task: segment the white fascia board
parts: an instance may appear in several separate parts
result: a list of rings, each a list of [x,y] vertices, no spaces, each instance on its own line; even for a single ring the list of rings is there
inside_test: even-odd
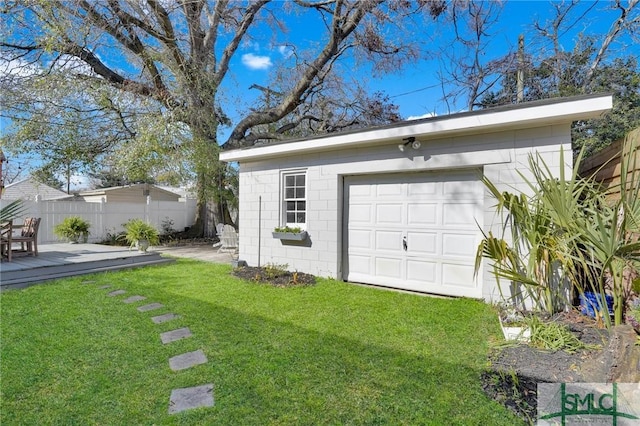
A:
[[[220,160],[226,162],[234,162],[257,161],[270,158],[333,150],[353,148],[394,141],[395,144],[402,139],[413,136],[422,141],[456,135],[463,135],[563,123],[570,123],[574,121],[599,117],[612,108],[612,95],[604,95],[595,97],[583,98],[561,102],[494,111],[482,110],[475,113],[467,113],[406,122],[391,126],[309,139],[305,140],[226,151],[220,152]]]

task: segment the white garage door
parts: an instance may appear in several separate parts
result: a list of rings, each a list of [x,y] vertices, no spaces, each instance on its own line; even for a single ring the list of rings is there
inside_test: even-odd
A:
[[[453,172],[353,176],[345,178],[345,240],[344,277],[347,281],[367,283],[409,290],[455,296],[481,297],[480,276],[474,278],[474,263],[476,251],[482,237],[478,226],[482,226],[484,189],[476,169]]]

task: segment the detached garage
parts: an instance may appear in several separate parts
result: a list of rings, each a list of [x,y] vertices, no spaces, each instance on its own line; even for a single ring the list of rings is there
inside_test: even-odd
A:
[[[571,122],[578,120],[599,117],[611,108],[612,98],[607,94],[542,101],[400,123],[385,126],[222,152],[220,160],[239,163],[240,188],[239,217],[240,258],[250,265],[286,264],[288,269],[348,281],[441,295],[493,299],[498,297],[496,282],[487,264],[474,276],[475,254],[483,232],[501,235],[503,225],[494,208],[495,202],[480,180],[486,176],[502,190],[528,191],[520,173],[527,175],[529,154],[537,154],[557,173],[571,170],[572,164],[560,164],[560,152],[571,153]],[[300,227],[307,235],[301,240],[273,238],[274,227]],[[571,161],[571,155],[565,155],[565,161]]]

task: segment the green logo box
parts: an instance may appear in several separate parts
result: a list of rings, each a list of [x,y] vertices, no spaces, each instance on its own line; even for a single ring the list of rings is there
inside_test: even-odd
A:
[[[539,383],[537,387],[538,402],[537,407],[537,425],[611,425],[622,426],[633,425],[640,426],[640,384],[636,383]]]

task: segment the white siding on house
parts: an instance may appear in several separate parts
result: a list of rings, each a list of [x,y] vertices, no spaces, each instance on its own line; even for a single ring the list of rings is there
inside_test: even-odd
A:
[[[528,154],[538,154],[557,174],[562,167],[569,173],[572,167],[570,124],[559,124],[520,130],[512,130],[466,136],[426,140],[418,150],[408,149],[401,153],[398,148],[399,139],[378,145],[287,156],[284,152],[280,158],[271,158],[267,161],[245,161],[240,163],[240,196],[239,213],[240,257],[251,265],[271,263],[287,264],[290,269],[343,280],[342,262],[343,252],[342,234],[344,205],[343,198],[344,177],[353,175],[479,169],[503,190],[528,192],[528,188],[517,172],[528,174]],[[287,243],[271,237],[273,227],[281,226],[280,177],[284,171],[306,169],[307,189],[307,229],[309,240],[298,243]],[[502,229],[501,218],[496,216],[495,201],[485,189],[483,215],[477,222],[483,223],[485,232],[491,231],[496,235],[501,235]],[[496,299],[498,295],[494,279],[485,261],[483,275],[482,296],[488,299]],[[560,164],[560,149],[565,151],[565,164]]]

